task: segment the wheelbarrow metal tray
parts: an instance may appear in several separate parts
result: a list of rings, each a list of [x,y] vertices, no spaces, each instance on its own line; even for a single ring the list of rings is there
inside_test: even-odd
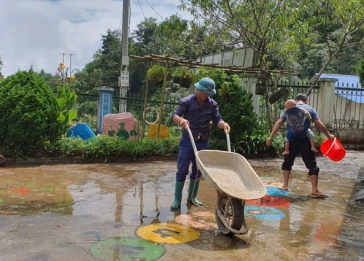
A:
[[[249,200],[262,198],[267,192],[265,187],[257,174],[245,158],[241,155],[236,153],[216,150],[199,150],[196,155],[196,161],[198,169],[200,170],[209,187],[220,190],[233,197],[243,200]]]

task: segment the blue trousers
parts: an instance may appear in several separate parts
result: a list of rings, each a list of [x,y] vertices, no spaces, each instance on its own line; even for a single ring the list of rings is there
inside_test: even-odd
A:
[[[180,140],[178,157],[176,179],[178,181],[185,181],[187,176],[189,172],[189,167],[192,161],[192,171],[190,177],[191,179],[195,180],[200,178],[201,174],[197,169],[196,161],[195,156],[191,142],[189,138],[182,136],[181,140]],[[202,150],[208,149],[210,146],[208,140],[204,141],[195,141],[197,151]]]

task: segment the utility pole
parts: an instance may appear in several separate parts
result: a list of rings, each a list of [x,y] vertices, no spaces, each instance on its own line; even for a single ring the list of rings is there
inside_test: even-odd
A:
[[[71,65],[72,67],[71,60],[72,60],[71,57],[76,54],[68,53],[70,54],[64,53],[60,53],[63,57],[62,62],[64,66],[65,59],[65,55],[69,55],[70,57],[69,75],[69,82],[71,82],[71,79],[70,78],[72,74]],[[62,78],[66,78],[67,80],[68,69],[67,69],[65,74],[63,68],[62,71]],[[63,80],[64,82],[64,79]]]
[[[66,54],[67,53],[60,53],[63,57],[62,61],[64,65],[64,58]]]
[[[118,81],[118,85],[120,89],[120,97],[121,97],[125,98],[128,90],[129,88],[129,73],[128,68],[129,64],[128,47],[128,40],[129,22],[129,18],[130,0],[123,0],[123,9],[122,32],[122,50],[121,69],[120,76]],[[126,112],[127,107],[127,103],[126,100],[119,99],[119,113]]]
[[[65,67],[64,62],[66,53],[59,53],[61,54],[63,58],[62,59],[62,66],[60,68],[61,72],[60,70],[62,82],[62,86],[64,85],[66,81],[65,78],[67,75],[65,75],[64,69]]]
[[[70,58],[70,78],[72,75],[72,70],[71,67],[72,69],[71,64],[71,59],[72,55],[76,55],[71,53],[69,54]],[[70,81],[71,81],[71,80],[70,79]]]

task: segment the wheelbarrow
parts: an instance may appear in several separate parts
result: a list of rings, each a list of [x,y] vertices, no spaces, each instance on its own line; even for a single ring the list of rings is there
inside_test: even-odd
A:
[[[231,152],[230,141],[230,135],[226,133],[228,151],[212,150],[197,150],[192,134],[191,130],[187,128],[196,158],[197,167],[209,187],[216,189],[217,193],[217,200],[215,208],[215,215],[217,224],[220,231],[224,234],[229,236],[246,234],[249,230],[244,217],[245,200],[252,200],[261,198],[266,195],[267,191],[261,180],[246,159],[242,155]]]

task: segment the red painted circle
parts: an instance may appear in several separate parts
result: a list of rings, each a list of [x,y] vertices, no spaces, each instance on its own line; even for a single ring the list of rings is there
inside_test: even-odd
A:
[[[267,195],[257,200],[248,200],[247,203],[249,204],[261,206],[286,206],[290,205],[290,201],[287,200],[279,197],[273,196],[269,196]]]

